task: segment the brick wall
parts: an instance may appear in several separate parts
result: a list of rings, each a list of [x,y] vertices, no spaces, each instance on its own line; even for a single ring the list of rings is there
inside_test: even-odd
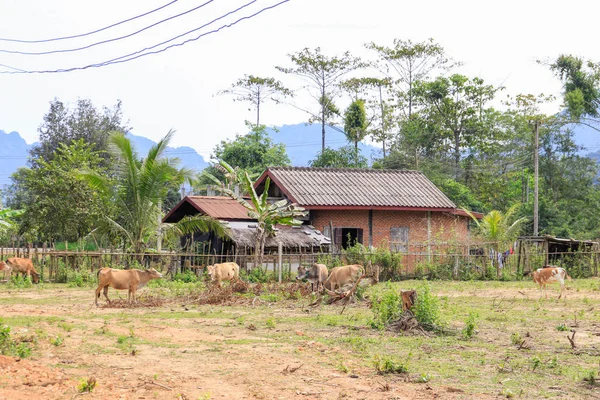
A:
[[[427,242],[427,212],[413,211],[389,211],[373,210],[373,216],[372,241],[374,247],[380,247],[390,242],[390,232],[393,227],[409,227],[409,251],[421,251],[412,245],[421,244]],[[361,210],[341,211],[335,210],[313,210],[311,214],[311,224],[320,230],[325,231],[331,220],[334,227],[359,228],[363,229],[363,245],[369,245],[369,210]],[[431,212],[431,242],[464,241],[468,236],[467,225],[468,219],[464,217],[459,217],[439,212]]]

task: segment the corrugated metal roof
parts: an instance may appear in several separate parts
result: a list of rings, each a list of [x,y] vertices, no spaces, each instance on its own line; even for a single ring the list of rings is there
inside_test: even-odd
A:
[[[329,246],[331,242],[330,238],[326,236],[320,231],[309,225],[303,225],[295,227],[280,225],[276,225],[277,230],[274,236],[267,237],[265,244],[265,248],[277,248],[279,241],[283,246],[288,248]],[[239,221],[226,221],[225,224],[230,230],[232,240],[239,246],[244,246],[252,248],[255,246],[256,223]]]
[[[453,209],[457,206],[423,174],[419,171],[399,170],[311,168],[305,167],[271,167],[265,172],[296,202],[302,206],[344,206],[436,208]]]
[[[252,218],[248,216],[248,210],[237,201],[228,197],[210,196],[187,196],[188,201],[193,204],[196,209],[202,213],[216,219],[231,220],[252,220]]]

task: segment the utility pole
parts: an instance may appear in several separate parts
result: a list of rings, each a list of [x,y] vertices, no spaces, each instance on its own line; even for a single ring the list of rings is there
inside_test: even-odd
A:
[[[538,157],[539,149],[539,121],[535,121],[535,129],[534,152],[534,204],[533,235],[538,236],[539,232],[538,228],[539,224],[538,205],[538,184],[539,162],[539,155]]]

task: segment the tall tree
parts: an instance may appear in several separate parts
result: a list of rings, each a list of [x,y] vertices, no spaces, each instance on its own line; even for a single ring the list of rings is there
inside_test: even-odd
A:
[[[316,168],[368,168],[368,160],[350,145],[344,146],[336,150],[328,147],[317,155],[315,159],[309,161],[309,166]]]
[[[336,98],[339,93],[338,85],[341,78],[349,72],[363,65],[357,57],[352,56],[348,51],[339,56],[330,57],[321,53],[321,49],[318,47],[313,50],[306,48],[297,53],[289,55],[295,67],[276,67],[279,71],[289,74],[296,75],[304,79],[307,83],[306,87],[311,95],[319,104],[319,113],[311,113],[311,121],[320,121],[322,128],[322,151],[324,151],[326,146],[325,133],[325,126],[329,124],[328,114],[331,115],[331,110],[335,109],[334,104]]]
[[[486,106],[495,96],[496,92],[501,89],[490,85],[485,85],[483,80],[479,78],[470,79],[463,75],[455,74],[448,78],[440,77],[431,82],[417,82],[414,89],[414,95],[425,105],[421,116],[436,126],[440,139],[448,143],[452,150],[454,160],[455,178],[459,176],[461,156],[461,152],[475,143],[483,143],[494,139],[488,136],[491,131],[484,129],[487,118],[491,109]]]
[[[452,68],[458,64],[446,56],[444,49],[432,39],[422,42],[414,43],[410,40],[393,39],[393,47],[378,45],[373,42],[365,44],[366,48],[376,51],[381,61],[379,68],[385,75],[392,78],[398,91],[400,97],[405,103],[404,109],[406,118],[410,118],[414,110],[414,94],[413,89],[416,82],[426,80],[434,70],[446,71]]]
[[[285,87],[280,81],[270,77],[259,77],[251,75],[244,75],[244,77],[239,79],[231,85],[229,89],[222,90],[218,94],[222,95],[226,94],[235,96],[234,101],[242,101],[250,103],[252,107],[256,109],[256,126],[260,126],[260,117],[261,105],[268,101],[273,101],[278,104],[284,97],[289,97],[293,96],[293,92]]]
[[[63,143],[68,145],[73,141],[81,139],[86,143],[90,144],[93,151],[106,151],[108,144],[108,137],[112,131],[126,132],[128,128],[123,124],[122,117],[121,102],[119,101],[111,108],[103,107],[102,111],[95,107],[89,99],[79,99],[73,109],[56,98],[50,104],[50,110],[43,118],[43,122],[38,129],[40,142],[30,150],[32,167],[37,167],[37,160],[41,158],[48,162],[52,160],[54,153]],[[103,162],[105,166],[109,164],[108,153],[100,154],[107,161]]]

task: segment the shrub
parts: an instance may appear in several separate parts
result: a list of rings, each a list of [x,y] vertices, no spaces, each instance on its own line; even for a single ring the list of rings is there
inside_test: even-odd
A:
[[[173,281],[178,281],[186,283],[193,283],[198,281],[198,278],[196,274],[191,271],[188,270],[183,273],[178,273],[173,277]]]
[[[372,301],[372,308],[374,315],[371,324],[372,327],[378,329],[384,329],[387,323],[399,316],[402,312],[401,298],[398,290],[394,289],[388,281],[384,288]]]
[[[30,344],[24,342],[18,343],[11,337],[11,328],[8,326],[3,324],[0,319],[0,354],[10,356],[17,356],[21,358],[25,358],[30,356],[32,350],[29,345]]]
[[[421,287],[417,289],[417,300],[412,310],[418,322],[427,330],[436,330],[439,326],[441,322],[440,318],[439,299],[431,293],[431,288],[429,282],[424,282]]]
[[[474,335],[475,331],[475,322],[477,317],[476,313],[471,312],[465,323],[465,326],[462,331],[463,338],[468,339],[469,339]]]

